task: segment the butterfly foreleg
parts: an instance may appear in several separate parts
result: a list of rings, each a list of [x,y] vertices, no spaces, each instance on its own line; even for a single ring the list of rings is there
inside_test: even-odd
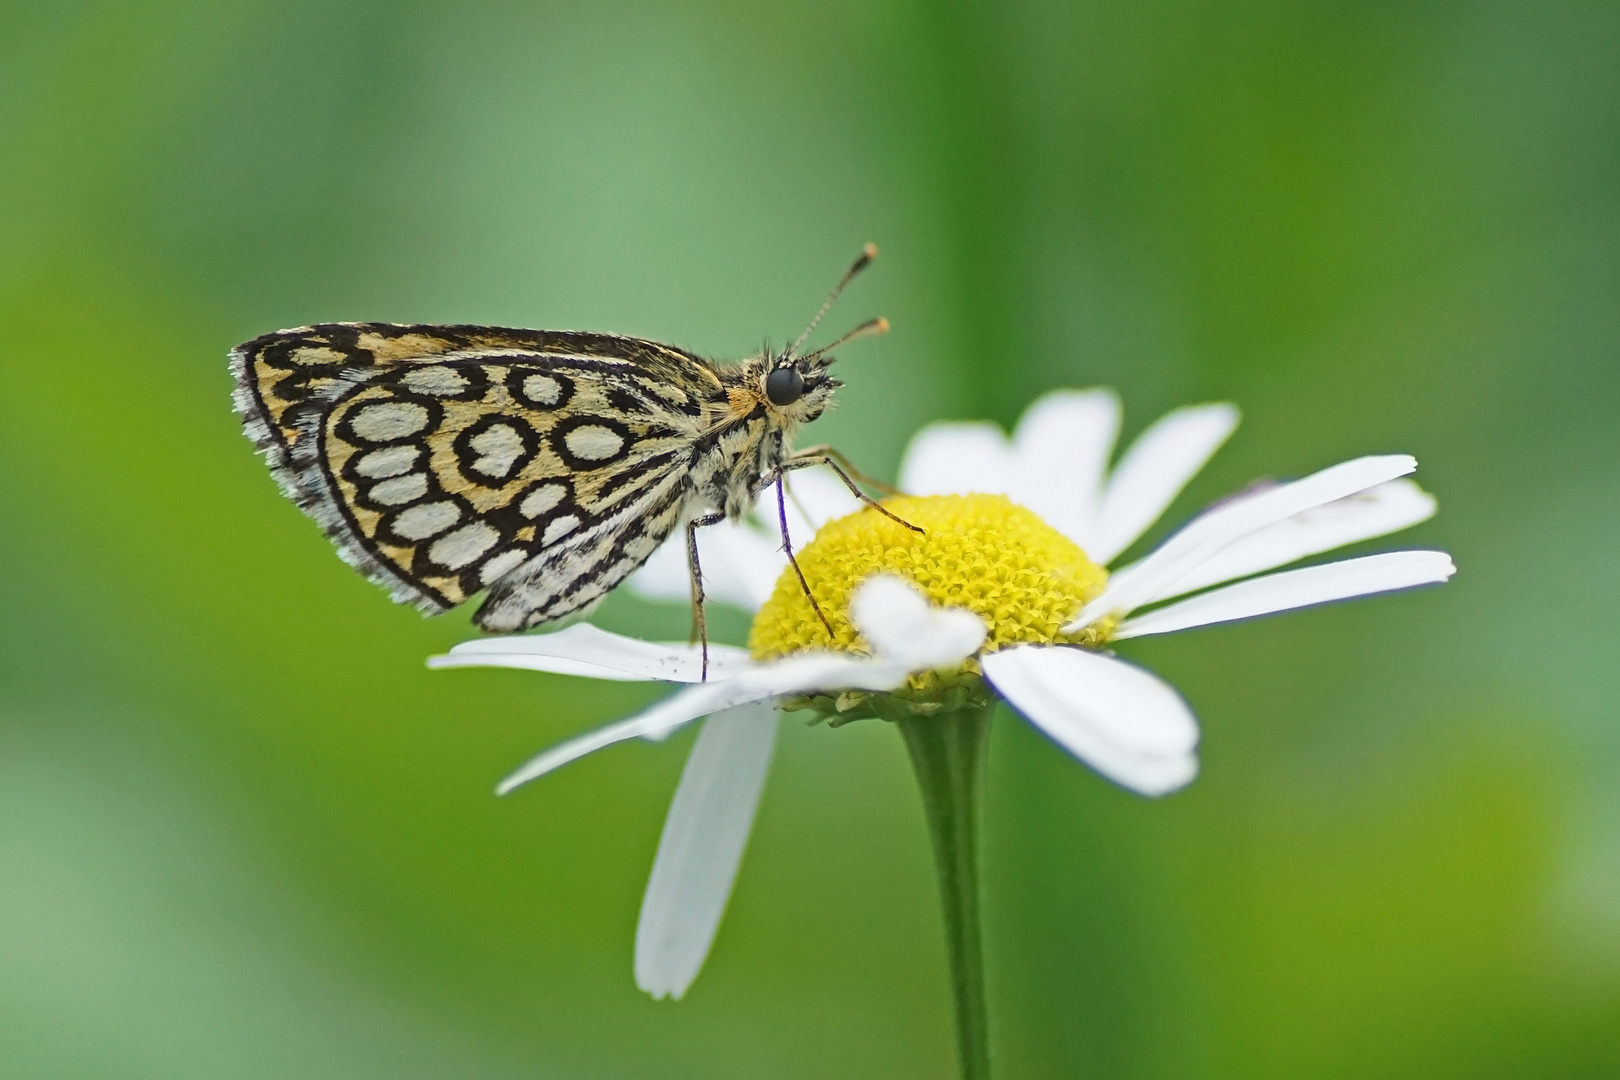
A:
[[[686,546],[693,611],[693,636],[699,640],[701,649],[701,681],[707,681],[708,657],[705,599],[696,533],[697,529],[720,523],[727,519],[724,513],[717,512],[690,519],[686,525]]]
[[[888,495],[903,495],[902,491],[892,485],[865,474],[855,467],[848,457],[829,444],[820,444],[793,452],[788,458],[789,461],[804,458],[830,458],[846,473],[845,482],[850,478]]]
[[[831,469],[858,500],[899,524],[921,535],[925,530],[899,517],[866,494],[830,453],[795,454],[773,470],[774,475],[768,475],[765,483],[771,482],[787,471],[824,465]]]
[[[786,514],[783,469],[779,468],[774,470],[779,525],[782,542],[781,549],[785,554],[799,581],[804,594],[827,632],[830,644],[836,644],[836,636],[830,623],[813,593],[794,553]]]

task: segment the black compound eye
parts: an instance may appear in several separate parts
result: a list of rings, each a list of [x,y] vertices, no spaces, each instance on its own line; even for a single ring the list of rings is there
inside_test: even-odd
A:
[[[770,402],[777,407],[783,407],[793,404],[804,394],[804,379],[796,368],[786,367],[773,370],[767,376],[765,382],[765,393]]]

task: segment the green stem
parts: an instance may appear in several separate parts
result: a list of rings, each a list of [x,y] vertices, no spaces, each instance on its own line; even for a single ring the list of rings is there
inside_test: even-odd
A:
[[[897,712],[894,716],[908,750],[921,793],[930,832],[939,883],[950,964],[962,1080],[989,1080],[991,1074],[981,929],[978,857],[985,757],[992,705],[984,708],[967,708],[926,716]]]

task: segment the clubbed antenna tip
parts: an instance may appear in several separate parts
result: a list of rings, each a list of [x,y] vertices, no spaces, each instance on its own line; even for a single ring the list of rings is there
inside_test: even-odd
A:
[[[875,259],[878,250],[876,245],[869,242],[863,248],[861,253],[842,277],[802,334],[797,338],[785,354],[789,356],[797,355],[799,349],[813,331],[847,285]]]
[[[891,327],[889,321],[883,317],[877,317],[863,323],[831,343],[807,354],[806,359],[812,359],[820,356],[856,338],[887,333]]]

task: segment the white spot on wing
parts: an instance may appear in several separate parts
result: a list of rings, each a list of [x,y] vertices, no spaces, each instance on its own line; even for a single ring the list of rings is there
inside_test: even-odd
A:
[[[385,480],[372,486],[368,494],[371,501],[384,506],[396,506],[412,502],[426,494],[428,483],[427,475],[416,473]]]
[[[531,519],[536,518],[557,506],[565,497],[567,490],[563,484],[549,483],[537,487],[524,497],[520,504],[519,509],[524,516]]]
[[[377,479],[395,476],[409,470],[414,464],[420,452],[416,446],[403,445],[373,450],[363,455],[356,463],[355,470],[361,476]]]
[[[429,415],[425,406],[411,402],[383,402],[364,406],[357,411],[350,421],[352,429],[357,436],[368,441],[379,442],[390,442],[408,438],[422,431],[428,425]]]
[[[474,521],[436,540],[429,549],[429,558],[434,562],[453,570],[458,570],[474,561],[492,547],[499,538],[499,532],[487,523]]]
[[[461,510],[455,502],[439,501],[410,507],[402,511],[394,518],[392,530],[401,537],[414,541],[427,539],[438,534],[457,522],[461,516]]]
[[[577,528],[580,523],[580,519],[572,515],[564,515],[551,522],[547,527],[542,537],[542,545],[548,545]]]
[[[472,468],[489,476],[499,478],[507,475],[524,450],[523,442],[518,431],[508,424],[500,423],[486,429],[470,439],[470,446],[481,455],[472,464]]]
[[[623,449],[625,440],[620,434],[604,426],[592,424],[582,426],[569,431],[565,437],[569,451],[578,458],[590,461],[605,461],[618,455]]]
[[[452,396],[465,392],[469,382],[464,376],[450,368],[429,365],[416,368],[408,372],[403,378],[404,384],[415,392],[432,395]]]
[[[547,405],[556,405],[560,397],[561,387],[557,380],[546,374],[532,374],[525,378],[522,385],[523,395],[531,401]]]
[[[527,558],[525,551],[514,549],[503,552],[491,558],[480,570],[480,580],[487,585],[514,569]]]

